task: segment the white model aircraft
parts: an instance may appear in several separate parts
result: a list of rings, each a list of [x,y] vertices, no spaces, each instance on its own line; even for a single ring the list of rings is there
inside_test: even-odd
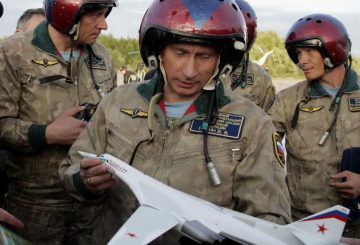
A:
[[[349,212],[347,208],[340,206],[333,207],[288,225],[280,225],[266,221],[225,208],[220,207],[206,201],[182,192],[168,186],[144,174],[126,163],[111,155],[107,154],[96,155],[78,151],[81,156],[101,159],[103,163],[107,165],[109,171],[126,183],[138,199],[140,206],[128,220],[110,240],[109,245],[136,245],[147,244],[171,229],[175,229],[189,238],[201,244],[220,244],[225,241],[230,241],[242,244],[271,244],[278,245],[295,244],[303,245],[340,244],[340,240]]]

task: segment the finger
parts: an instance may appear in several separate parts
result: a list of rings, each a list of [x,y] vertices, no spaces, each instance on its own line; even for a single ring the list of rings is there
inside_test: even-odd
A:
[[[360,245],[360,239],[352,238],[343,237],[339,240],[343,243],[354,245]]]
[[[6,211],[2,209],[0,209],[0,221],[1,221],[5,223],[15,227],[15,228],[19,228],[19,229],[24,227],[24,226],[23,222],[18,219],[17,218]]]
[[[344,190],[348,189],[352,189],[352,188],[351,184],[350,186],[348,182],[333,182],[329,184],[330,186],[335,188],[338,189]]]
[[[87,178],[87,182],[88,182],[90,186],[97,186],[108,181],[114,180],[113,179],[113,178],[111,174],[109,173],[105,173],[105,174],[94,176],[90,176],[92,177]]]
[[[61,115],[62,116],[72,116],[79,112],[83,111],[85,108],[85,106],[73,106],[75,107],[71,107],[63,112]]]
[[[338,173],[331,176],[332,179],[340,179],[348,177],[347,176],[347,171],[343,171],[343,172]]]
[[[100,159],[94,158],[87,158],[80,160],[80,168],[84,170],[88,170],[88,169],[99,165],[102,164]]]
[[[116,184],[116,182],[113,178],[112,180],[110,180],[106,182],[100,184],[96,187],[98,192],[102,192],[107,190],[108,189],[112,187]]]
[[[91,191],[94,192],[98,192],[96,193],[102,192],[113,186],[116,182],[114,178],[109,174],[101,176],[88,177],[85,182],[86,187]]]
[[[109,174],[108,170],[107,169],[106,165],[102,164],[99,164],[101,165],[98,165],[88,169],[86,174],[90,177],[95,176],[103,176],[101,175]]]

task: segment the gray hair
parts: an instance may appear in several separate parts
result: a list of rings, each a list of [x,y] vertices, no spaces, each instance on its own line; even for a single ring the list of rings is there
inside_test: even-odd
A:
[[[26,29],[28,22],[34,14],[35,15],[43,15],[45,18],[45,12],[43,8],[36,8],[34,9],[29,9],[27,10],[22,14],[18,20],[17,24],[16,29],[22,29],[22,30]]]

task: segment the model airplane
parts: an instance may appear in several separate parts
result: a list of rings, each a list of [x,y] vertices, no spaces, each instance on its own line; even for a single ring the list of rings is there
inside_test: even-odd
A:
[[[113,237],[108,244],[113,245],[125,244],[130,245],[135,245],[147,244],[171,229],[175,229],[189,238],[201,244],[220,244],[226,241],[236,242],[240,244],[270,244],[279,245],[283,244],[300,245],[340,244],[340,240],[349,212],[347,208],[340,206],[335,206],[303,219],[287,225],[280,225],[273,223],[228,209],[220,207],[206,201],[182,192],[168,186],[144,174],[126,163],[111,155],[107,154],[96,155],[78,151],[84,157],[98,158],[107,166],[109,171],[126,183],[138,199],[140,206],[128,220]]]

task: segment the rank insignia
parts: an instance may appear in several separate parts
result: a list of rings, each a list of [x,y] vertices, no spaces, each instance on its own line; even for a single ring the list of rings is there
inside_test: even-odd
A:
[[[38,60],[32,59],[32,62],[36,64],[41,65],[45,67],[55,65],[59,63],[59,61],[57,60],[49,60],[45,58]]]
[[[273,138],[273,142],[274,152],[277,159],[282,168],[284,168],[285,164],[285,151],[283,146],[281,142],[281,139],[278,133],[273,133],[272,138]]]
[[[349,109],[351,112],[355,112],[360,111],[360,98],[352,97],[351,97],[348,99]]]
[[[93,69],[106,70],[106,65],[102,57],[100,56],[93,55],[92,58],[92,67]],[[90,60],[88,56],[86,59],[86,63],[88,68],[91,69],[90,62]]]
[[[241,115],[230,114],[226,113],[219,113],[218,118],[215,125],[210,125],[209,127],[208,134],[220,137],[234,139],[240,139],[241,135],[242,128],[244,123],[245,117]],[[194,119],[191,123],[189,131],[193,133],[203,133],[202,128],[204,122],[204,118],[202,117],[200,118]]]
[[[307,106],[309,107],[303,107],[298,109],[301,111],[311,113],[319,111],[323,109],[325,107],[323,106]]]
[[[138,108],[134,109],[125,109],[121,108],[120,111],[125,114],[131,116],[133,118],[146,118],[148,117],[148,113]]]

